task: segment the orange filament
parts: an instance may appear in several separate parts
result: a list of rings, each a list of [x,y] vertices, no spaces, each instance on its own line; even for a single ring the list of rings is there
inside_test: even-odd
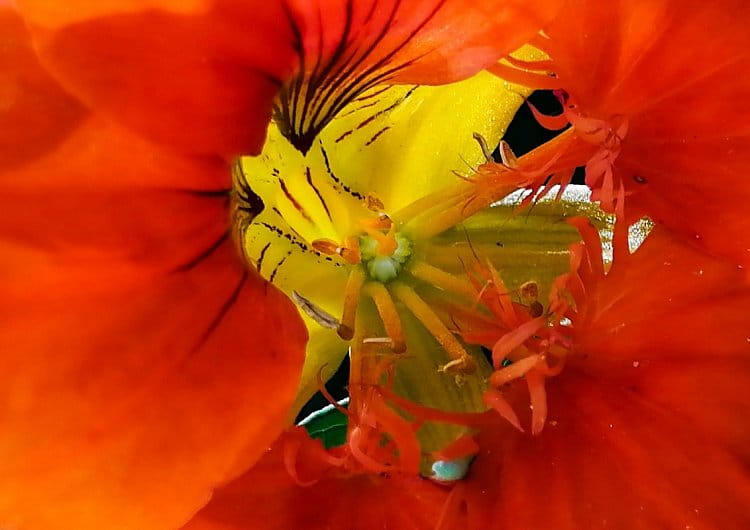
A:
[[[387,388],[381,388],[379,391],[387,401],[392,403],[410,415],[416,417],[422,422],[435,422],[452,424],[478,428],[484,426],[488,422],[489,418],[487,412],[449,412],[417,404],[397,395]]]
[[[336,457],[325,450],[319,440],[310,439],[302,427],[294,427],[283,434],[284,443],[283,450],[283,461],[285,469],[294,482],[303,487],[312,485],[319,481],[332,467],[339,467],[344,464],[345,458]],[[300,459],[305,462],[311,462],[315,464],[309,479],[304,479],[300,476],[297,463]]]
[[[363,226],[364,231],[377,242],[377,253],[382,256],[392,256],[398,247],[398,243],[395,237],[395,226],[391,224],[389,230],[385,234],[379,230],[371,228],[367,226]]]
[[[464,374],[469,374],[474,372],[476,368],[475,363],[453,334],[445,325],[439,317],[421,297],[411,288],[401,283],[396,282],[392,286],[393,293],[412,313],[418,319],[440,344],[452,360],[443,367],[443,371],[449,371]]]
[[[380,214],[377,218],[366,218],[359,221],[359,224],[365,231],[370,230],[388,230],[392,227],[393,223],[389,216],[385,214]]]
[[[387,289],[382,283],[376,282],[369,282],[365,287],[365,291],[372,299],[376,306],[392,345],[392,349],[394,353],[402,353],[406,350],[406,346],[401,321],[395,305]]]
[[[357,308],[359,301],[360,291],[365,279],[365,271],[360,267],[356,267],[351,270],[345,287],[344,300],[344,304],[341,321],[338,327],[337,331],[340,337],[345,340],[351,340],[354,335],[354,328]]]
[[[474,289],[470,282],[442,270],[422,261],[417,261],[410,266],[409,271],[412,276],[438,287],[448,292],[462,296],[470,300],[474,297],[475,293]]]
[[[354,458],[367,470],[378,473],[387,473],[393,471],[393,467],[382,463],[368,455],[366,449],[363,449],[362,444],[362,440],[363,436],[362,427],[357,426],[350,431],[348,443],[348,448]]]
[[[530,71],[537,68],[531,63],[529,63],[529,70],[521,70],[506,64],[498,63],[487,68],[488,71],[509,82],[533,87],[539,89],[558,89],[561,85],[559,78],[556,76],[552,76],[544,72]]]
[[[498,148],[501,158],[503,165],[510,169],[514,169],[518,168],[518,160],[516,156],[513,152],[509,144],[502,139],[499,144]]]
[[[493,345],[492,352],[493,364],[495,368],[499,368],[503,360],[507,358],[509,354],[521,346],[541,328],[547,321],[546,317],[539,317],[520,325],[504,335]]]

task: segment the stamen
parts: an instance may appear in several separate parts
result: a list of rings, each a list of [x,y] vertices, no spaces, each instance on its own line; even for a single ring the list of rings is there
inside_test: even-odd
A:
[[[333,255],[337,253],[337,249],[339,248],[339,244],[334,241],[329,239],[322,238],[311,241],[312,248],[321,253],[328,255]]]
[[[360,291],[365,279],[365,271],[360,267],[354,267],[350,273],[346,285],[344,295],[344,304],[341,321],[337,331],[340,337],[345,340],[351,340],[354,334],[354,327],[358,303],[360,295]]]
[[[396,307],[388,291],[382,283],[376,282],[369,282],[365,287],[365,291],[374,301],[387,333],[391,340],[392,344],[392,349],[394,353],[402,353],[406,351],[406,343],[404,338],[402,324]]]
[[[382,214],[375,218],[366,218],[359,221],[360,226],[365,230],[371,229],[382,230],[389,230],[393,224],[392,220],[390,218],[387,214]]]
[[[475,290],[471,283],[433,266],[423,261],[416,261],[408,270],[411,275],[417,278],[440,288],[444,290],[464,297],[470,300],[474,299],[475,295]]]
[[[368,193],[365,197],[364,204],[367,209],[371,211],[380,212],[384,210],[385,208],[384,204],[381,199],[372,193]]]
[[[480,133],[474,132],[472,136],[478,143],[483,154],[487,162],[494,162],[494,158],[492,156],[492,152],[489,148],[486,140]]]
[[[412,288],[398,282],[393,284],[392,289],[395,295],[417,318],[441,345],[453,360],[443,367],[446,370],[454,371],[460,374],[469,374],[474,372],[476,368],[474,361],[469,355],[453,334],[430,307]]]
[[[433,453],[433,455],[437,460],[450,461],[469,456],[475,455],[479,452],[479,448],[473,436],[466,434],[461,436],[447,446],[440,450]]]

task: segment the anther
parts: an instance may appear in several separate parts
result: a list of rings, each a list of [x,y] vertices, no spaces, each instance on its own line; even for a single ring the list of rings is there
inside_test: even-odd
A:
[[[363,202],[366,208],[371,211],[380,212],[384,210],[385,208],[384,204],[381,199],[372,193],[368,193],[365,197]]]

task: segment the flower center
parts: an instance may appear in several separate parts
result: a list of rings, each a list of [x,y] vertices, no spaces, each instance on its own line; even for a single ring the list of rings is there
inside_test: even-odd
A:
[[[381,283],[387,283],[397,278],[411,255],[411,241],[401,234],[396,233],[382,238],[374,237],[370,235],[362,236],[359,241],[360,253],[362,264],[367,270],[370,278]]]

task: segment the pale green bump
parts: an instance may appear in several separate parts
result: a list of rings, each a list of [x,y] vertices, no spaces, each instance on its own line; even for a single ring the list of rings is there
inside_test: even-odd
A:
[[[382,283],[386,283],[393,280],[398,276],[411,254],[411,243],[407,238],[397,233],[395,236],[397,247],[391,256],[383,256],[378,254],[377,250],[378,246],[376,241],[370,236],[364,236],[360,238],[360,253],[363,265],[367,268],[368,273],[371,278]]]

